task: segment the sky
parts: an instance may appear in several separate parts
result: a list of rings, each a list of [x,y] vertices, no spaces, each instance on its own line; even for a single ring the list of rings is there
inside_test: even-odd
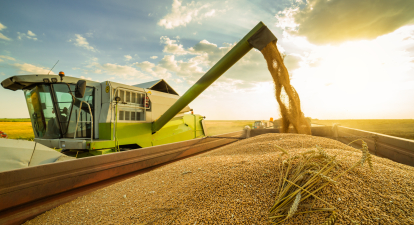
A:
[[[51,75],[63,70],[66,75],[102,82],[111,81],[132,85],[164,78],[180,95],[184,93],[261,20],[278,38],[277,44],[279,51],[285,55],[285,64],[291,76],[291,83],[298,92],[305,116],[320,119],[414,119],[414,12],[414,0],[252,0],[202,1],[170,0],[146,1],[93,1],[39,1],[22,0],[0,2],[0,81],[15,75],[36,74],[47,74],[54,64],[59,60]],[[196,114],[201,114],[212,120],[246,120],[276,118],[280,115],[275,97],[273,82],[262,54],[254,49],[247,54],[190,104]],[[23,91],[11,91],[0,87],[0,118],[29,118]]]

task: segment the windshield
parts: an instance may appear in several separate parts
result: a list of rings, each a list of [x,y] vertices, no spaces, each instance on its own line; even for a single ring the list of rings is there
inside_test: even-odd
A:
[[[78,120],[78,126],[76,130],[76,138],[90,138],[91,136],[92,125],[91,121],[93,116],[93,105],[94,88],[90,87],[87,87],[85,93],[84,98],[73,98],[70,92],[74,93],[75,88],[74,84],[59,83],[57,84],[44,84],[38,85],[29,90],[24,91],[34,132],[36,138],[54,139],[57,138],[73,138],[75,133],[76,123]],[[79,107],[82,100],[86,102],[91,106],[92,116],[87,105],[83,102],[81,110]]]
[[[25,95],[33,128],[35,137],[40,138],[52,139],[61,137],[60,129],[58,123],[54,109],[52,97],[51,98],[50,86],[46,85],[37,85],[33,89],[25,91]]]

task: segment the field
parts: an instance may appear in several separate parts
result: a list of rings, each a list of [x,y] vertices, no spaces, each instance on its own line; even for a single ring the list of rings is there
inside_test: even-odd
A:
[[[32,121],[28,118],[17,118],[13,119],[3,118],[4,119],[0,119],[0,122],[30,122]]]
[[[247,125],[251,127],[255,120],[205,120],[206,129],[207,131],[207,135],[210,136],[227,133],[243,130],[243,128]]]
[[[0,131],[2,131],[8,135],[8,138],[13,139],[21,139],[32,140],[34,137],[34,135],[32,127],[31,122],[0,122]]]
[[[321,120],[313,119],[311,123],[330,126],[336,122],[342,126],[375,132],[414,140],[414,119],[392,120]],[[34,137],[31,124],[29,119],[0,119],[0,130],[8,134],[9,138],[14,139],[33,139]],[[207,133],[209,136],[227,133],[242,130],[247,125],[251,126],[255,120],[206,120],[205,122]],[[4,122],[9,121],[11,122]]]
[[[400,137],[408,139],[414,139],[414,119],[404,119],[398,120],[398,119],[366,120],[319,120],[313,119],[312,123],[316,124],[325,125],[331,125],[335,123],[340,124],[341,126],[363,130],[394,136]]]

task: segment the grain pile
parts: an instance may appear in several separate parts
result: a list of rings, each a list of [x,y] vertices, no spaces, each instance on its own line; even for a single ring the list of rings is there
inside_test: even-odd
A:
[[[337,165],[333,173],[342,173],[361,159],[361,151],[330,139],[296,134],[266,134],[237,142],[218,149],[173,163],[97,191],[60,206],[41,215],[25,224],[155,224],[268,224],[270,211],[276,200],[281,164],[288,158],[275,145],[279,146],[288,152],[290,157],[298,156],[310,150],[318,151],[314,146],[319,145],[330,156],[336,155]],[[329,185],[315,194],[325,202],[309,197],[309,203],[299,205],[298,212],[306,211],[307,208],[336,208],[336,224],[414,224],[414,168],[372,155],[373,172],[367,167],[358,167],[339,178],[336,185]],[[280,224],[320,224],[332,216],[332,211],[324,211],[294,215]]]
[[[287,69],[284,64],[283,59],[276,46],[276,42],[270,42],[266,47],[260,50],[267,62],[268,68],[272,76],[275,86],[275,93],[277,101],[279,105],[281,116],[281,126],[280,133],[288,133],[290,124],[292,125],[296,133],[303,134],[311,134],[310,125],[305,118],[301,108],[299,95],[294,88],[290,83],[290,77]]]

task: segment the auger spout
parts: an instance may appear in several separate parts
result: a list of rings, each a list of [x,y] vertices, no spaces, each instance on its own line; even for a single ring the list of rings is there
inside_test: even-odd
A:
[[[273,41],[277,41],[277,39],[271,31],[260,21],[246,36],[242,39],[223,57],[204,75],[181,97],[159,118],[152,123],[152,132],[154,133],[158,131],[168,122],[197,97],[233,65],[254,47],[261,51],[269,43]]]

